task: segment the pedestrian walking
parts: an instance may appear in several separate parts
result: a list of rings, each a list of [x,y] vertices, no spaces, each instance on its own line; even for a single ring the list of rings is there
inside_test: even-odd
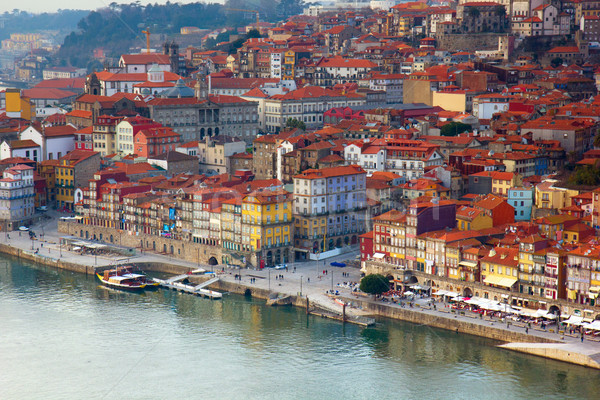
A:
[[[584,335],[582,331],[581,337],[581,341],[583,344],[584,339]]]
[[[294,274],[296,272],[296,268],[294,265],[293,270]]]
[[[529,328],[527,326],[525,329],[526,334],[528,334],[528,332]]]

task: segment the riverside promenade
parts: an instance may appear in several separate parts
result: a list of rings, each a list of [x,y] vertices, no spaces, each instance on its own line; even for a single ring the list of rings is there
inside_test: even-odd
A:
[[[378,301],[369,296],[358,296],[344,283],[360,281],[360,273],[357,267],[336,268],[329,266],[330,262],[352,260],[358,252],[347,253],[324,261],[287,264],[287,270],[266,269],[259,270],[228,268],[224,266],[214,266],[200,265],[159,254],[145,252],[129,258],[121,256],[117,257],[82,255],[59,248],[59,239],[62,235],[57,232],[57,218],[43,219],[32,227],[38,236],[38,240],[31,240],[27,232],[0,233],[0,249],[6,253],[16,250],[22,255],[37,262],[59,266],[58,262],[84,266],[92,269],[116,264],[129,263],[141,265],[164,265],[165,268],[152,268],[156,271],[182,273],[201,267],[209,271],[213,269],[225,286],[241,293],[247,288],[253,293],[276,293],[296,297],[295,305],[302,305],[302,299],[309,298],[312,304],[318,304],[320,308],[341,314],[343,308],[334,298],[340,299],[351,305],[345,309],[348,316],[382,316],[440,328],[492,338],[504,342],[503,348],[600,369],[600,343],[586,337],[582,343],[579,336],[572,336],[558,333],[555,325],[551,325],[545,330],[535,326],[528,329],[518,322],[484,318],[468,311],[463,314],[452,312],[449,304],[435,302],[435,309],[431,304],[432,298],[415,298],[413,306]],[[327,293],[332,289],[340,294],[333,296]]]

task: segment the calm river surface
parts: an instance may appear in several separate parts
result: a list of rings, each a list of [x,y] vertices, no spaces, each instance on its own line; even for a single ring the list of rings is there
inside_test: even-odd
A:
[[[213,301],[162,290],[140,294],[123,293],[102,288],[92,277],[24,263],[13,259],[2,259],[0,263],[0,399],[296,399],[572,399],[597,398],[600,391],[600,372],[494,348],[492,341],[395,321],[383,320],[371,329],[308,316],[300,309],[266,307],[262,301],[227,294],[222,301]]]

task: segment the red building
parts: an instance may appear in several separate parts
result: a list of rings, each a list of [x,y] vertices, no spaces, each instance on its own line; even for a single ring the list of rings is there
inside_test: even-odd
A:
[[[502,197],[492,194],[488,194],[480,200],[475,202],[473,206],[492,218],[492,222],[494,227],[500,226],[506,224],[514,223],[514,208]]]
[[[359,236],[360,246],[361,263],[367,260],[372,257],[373,253],[373,231],[371,231],[366,233]]]
[[[78,150],[93,151],[93,129],[92,125],[87,127],[83,128],[74,132],[75,140],[75,149]]]
[[[181,142],[179,133],[174,132],[171,128],[163,127],[158,128],[143,129],[134,136],[134,149],[137,156],[146,157],[162,154],[175,149]]]

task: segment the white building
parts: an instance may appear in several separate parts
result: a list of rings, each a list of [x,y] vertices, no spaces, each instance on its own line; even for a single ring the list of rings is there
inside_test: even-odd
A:
[[[365,77],[368,72],[378,67],[378,65],[366,59],[351,59],[338,56],[334,57],[321,59],[315,67],[314,81],[316,85],[324,87],[329,87],[339,83],[352,82],[357,82]]]
[[[43,80],[58,79],[67,79],[71,78],[82,77],[86,75],[86,68],[64,67],[50,67],[43,70]]]
[[[17,140],[9,142],[3,141],[0,145],[0,160],[16,157],[26,158],[36,162],[41,161],[41,146],[31,140]]]
[[[75,148],[75,132],[77,128],[71,124],[59,125],[49,127],[34,125],[28,127],[19,134],[20,141],[31,140],[41,147],[41,157],[39,161],[58,159],[70,152]]]
[[[0,181],[0,222],[4,231],[15,230],[20,226],[29,222],[34,213],[34,200],[35,194],[34,190],[33,167],[24,165],[17,165],[3,171],[3,177]]]
[[[149,54],[125,54],[120,57],[119,62],[119,67],[122,68],[124,73],[146,73],[153,65],[157,65],[162,71],[171,72],[171,61],[169,56],[164,54],[151,53]]]
[[[282,53],[284,52],[272,52],[270,57],[271,57],[270,63],[271,73],[271,77],[274,78],[280,79],[281,78],[282,68]]]
[[[422,177],[428,167],[443,165],[444,159],[442,155],[439,151],[439,146],[418,140],[394,140],[386,141],[378,139],[368,143],[366,142],[361,145],[354,143],[347,146],[344,150],[344,157],[347,164],[357,164],[367,171],[369,175],[376,171],[386,171],[395,173],[401,176],[406,180],[414,179]]]
[[[403,103],[403,83],[406,76],[402,74],[390,74],[388,75],[375,75],[369,79],[369,87],[371,90],[384,91],[386,94],[386,104],[399,104]]]
[[[364,169],[366,170],[368,175],[372,175],[376,171],[384,171],[386,167],[386,152],[385,147],[365,144],[364,146],[359,146],[356,144],[350,144],[344,148],[344,158],[347,163],[360,165]]]
[[[507,111],[509,107],[509,101],[514,97],[501,93],[489,93],[473,97],[473,116],[479,119],[490,120],[495,113],[499,113]]]

